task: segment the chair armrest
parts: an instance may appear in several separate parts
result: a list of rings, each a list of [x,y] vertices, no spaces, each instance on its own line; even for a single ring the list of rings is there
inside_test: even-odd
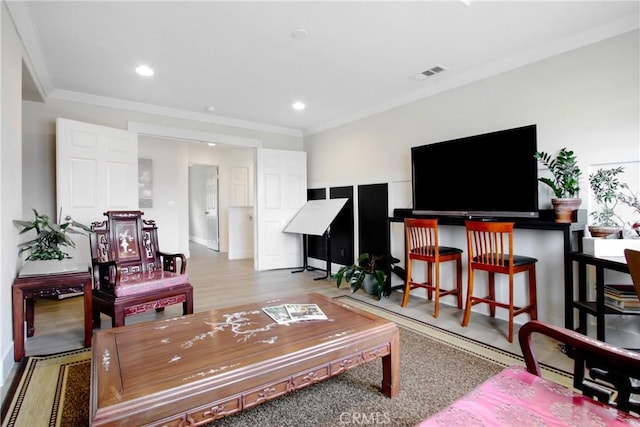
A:
[[[640,379],[640,353],[614,346],[568,329],[548,324],[540,321],[532,320],[523,325],[519,331],[519,341],[528,372],[541,377],[539,362],[534,350],[532,339],[532,333],[539,333],[554,339],[564,344],[564,352],[574,360],[573,385],[585,395],[616,406],[623,411],[638,410],[635,404],[629,401],[631,393],[637,393],[636,379]],[[614,395],[611,389],[617,390],[618,394],[615,402],[607,401]]]
[[[108,290],[113,291],[114,287],[120,282],[121,273],[121,269],[117,261],[112,261],[98,262],[94,259],[92,263],[94,282],[94,289]]]
[[[178,271],[178,265],[177,261],[180,260],[180,274],[184,274],[186,271],[186,258],[184,254],[180,253],[171,254],[160,251],[156,253],[162,258],[162,262],[163,270],[168,271],[174,272],[174,273]]]

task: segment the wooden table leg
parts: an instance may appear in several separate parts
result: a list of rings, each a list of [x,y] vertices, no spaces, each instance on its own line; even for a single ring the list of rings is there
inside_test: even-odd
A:
[[[397,331],[391,342],[390,353],[382,358],[383,374],[382,391],[384,395],[390,398],[397,397],[399,390],[399,372],[400,368],[399,359],[400,355],[399,342],[399,331]]]
[[[12,287],[12,304],[13,326],[14,356],[14,361],[18,362],[23,358],[25,353],[24,342],[24,314],[25,312],[23,294],[22,290],[17,287]]]
[[[26,317],[27,337],[31,337],[35,334],[34,317],[34,312],[35,298],[24,298],[26,309]]]
[[[84,342],[85,347],[91,347],[93,325],[92,310],[92,280],[90,279],[85,281],[83,289],[84,297],[84,327],[85,331]]]

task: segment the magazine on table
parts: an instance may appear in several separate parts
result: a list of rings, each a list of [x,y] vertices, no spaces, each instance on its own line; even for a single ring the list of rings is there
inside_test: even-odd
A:
[[[317,304],[286,304],[282,305],[266,307],[261,309],[270,317],[279,324],[287,324],[293,322],[311,320],[327,320],[327,316],[322,311]]]
[[[322,311],[317,304],[285,304],[286,309],[292,319],[296,321],[311,320],[327,320],[327,317]]]
[[[265,307],[261,309],[270,317],[279,324],[286,324],[290,323],[294,321],[290,316],[287,310],[284,305],[280,305],[276,306]]]

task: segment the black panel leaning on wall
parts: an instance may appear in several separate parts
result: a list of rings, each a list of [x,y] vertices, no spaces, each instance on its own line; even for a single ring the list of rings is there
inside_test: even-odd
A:
[[[362,185],[358,186],[358,221],[359,227],[358,232],[359,252],[377,255],[385,255],[387,252],[388,202],[388,186],[385,182],[384,184],[378,184]]]
[[[309,235],[308,238],[307,257],[312,258],[323,260],[326,260],[326,243],[324,236],[319,236]],[[326,199],[326,191],[325,187],[320,189],[307,189],[307,200],[322,200]]]
[[[330,238],[331,252],[331,262],[343,265],[350,265],[354,263],[354,231],[353,202],[353,186],[346,187],[336,187],[330,188],[330,199],[345,198],[349,199],[336,217],[331,226],[331,234]]]

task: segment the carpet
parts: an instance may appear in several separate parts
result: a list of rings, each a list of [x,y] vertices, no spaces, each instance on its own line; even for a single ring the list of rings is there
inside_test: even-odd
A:
[[[388,425],[396,427],[413,426],[426,417],[435,413],[508,365],[523,364],[521,357],[410,319],[402,317],[348,297],[340,297],[339,301],[369,311],[396,322],[400,328],[400,385],[398,398],[388,399],[380,393],[382,367],[380,360],[359,367],[340,375],[256,406],[240,413],[217,421],[212,426],[242,427],[269,426],[293,426]],[[88,426],[88,415],[90,372],[90,350],[82,349],[57,355],[27,358],[21,374],[16,376],[15,391],[6,398],[7,414],[3,405],[3,427],[76,426]],[[554,378],[565,384],[570,383],[568,374],[544,367],[544,376]]]
[[[29,426],[33,427],[46,426],[76,427],[88,425],[88,410],[91,368],[91,349],[81,349],[62,353],[45,356],[33,356],[23,359],[2,408],[2,426]]]

